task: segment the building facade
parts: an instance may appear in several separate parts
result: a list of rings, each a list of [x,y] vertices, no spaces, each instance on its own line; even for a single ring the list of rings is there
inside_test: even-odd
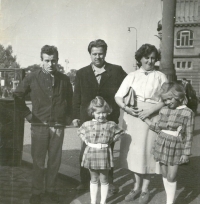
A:
[[[176,13],[174,33],[174,63],[176,71],[177,79],[180,80],[185,77],[191,83],[195,90],[198,96],[200,96],[200,0],[176,0]]]

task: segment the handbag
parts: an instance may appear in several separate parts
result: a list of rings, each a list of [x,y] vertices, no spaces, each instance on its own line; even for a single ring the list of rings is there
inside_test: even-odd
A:
[[[135,107],[136,105],[136,99],[135,92],[132,87],[129,87],[128,91],[124,97],[123,96],[124,103],[126,106],[131,107]]]

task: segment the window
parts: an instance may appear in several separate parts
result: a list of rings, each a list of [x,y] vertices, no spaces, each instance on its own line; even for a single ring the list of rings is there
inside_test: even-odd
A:
[[[181,30],[183,31],[179,31],[177,34],[177,36],[176,43],[177,47],[193,47],[193,32],[189,30]]]
[[[180,61],[182,62],[178,61],[180,62],[176,62],[176,68],[179,69],[185,69],[185,70],[193,68],[192,67],[192,62],[190,61]]]

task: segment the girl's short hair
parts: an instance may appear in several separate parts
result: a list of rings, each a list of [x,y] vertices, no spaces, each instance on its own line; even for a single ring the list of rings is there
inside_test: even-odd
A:
[[[168,98],[174,98],[179,101],[179,102],[183,104],[187,104],[187,101],[185,91],[183,86],[182,85],[175,82],[166,82],[162,85],[161,89],[161,93],[160,95],[163,100],[167,99]]]
[[[95,99],[93,99],[90,103],[90,104],[88,108],[88,115],[92,117],[93,117],[93,113],[95,112],[97,108],[103,108],[106,113],[110,114],[112,111],[112,109],[108,104],[103,98],[104,97],[98,96],[96,96]]]

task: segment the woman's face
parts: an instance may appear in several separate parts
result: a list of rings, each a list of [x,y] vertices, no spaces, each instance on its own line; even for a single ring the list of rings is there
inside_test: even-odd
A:
[[[153,52],[147,56],[141,58],[143,59],[141,59],[142,67],[147,71],[155,70],[154,69],[154,65],[156,61],[156,56],[155,52]]]

